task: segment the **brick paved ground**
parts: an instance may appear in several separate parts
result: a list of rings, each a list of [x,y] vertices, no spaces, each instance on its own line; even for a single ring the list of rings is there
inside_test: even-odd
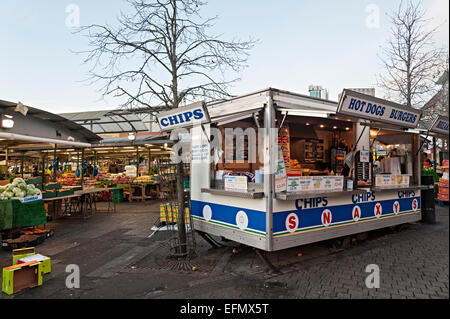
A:
[[[228,242],[226,247],[211,249],[207,243],[197,237],[197,247],[198,257],[190,261],[190,266],[197,266],[197,271],[183,272],[170,270],[177,262],[166,258],[169,248],[167,232],[159,232],[149,239],[150,228],[158,219],[158,203],[135,204],[128,203],[119,205],[119,212],[112,216],[97,215],[85,222],[70,220],[63,220],[52,223],[56,230],[55,236],[37,247],[38,252],[52,257],[52,273],[46,276],[43,286],[23,291],[13,296],[1,294],[0,298],[202,298],[372,298],[449,298],[449,232],[448,207],[438,209],[438,224],[426,225],[419,223],[409,224],[405,227],[371,232],[367,240],[353,240],[351,245],[345,249],[340,249],[338,240],[313,244],[268,254],[269,259],[281,269],[282,274],[269,274],[252,249]],[[65,284],[66,274],[65,269],[68,264],[80,265],[81,289],[66,289]],[[377,264],[380,270],[380,289],[367,289],[365,285],[366,276],[365,267],[370,264]],[[0,251],[0,267],[10,266],[10,252]],[[237,253],[232,252],[237,247]]]

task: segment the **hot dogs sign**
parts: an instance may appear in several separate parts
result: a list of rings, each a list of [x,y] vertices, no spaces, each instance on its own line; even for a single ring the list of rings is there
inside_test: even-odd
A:
[[[349,90],[344,90],[339,103],[336,114],[337,113],[374,121],[397,125],[404,128],[416,128],[422,115],[421,111],[403,106],[392,102]]]

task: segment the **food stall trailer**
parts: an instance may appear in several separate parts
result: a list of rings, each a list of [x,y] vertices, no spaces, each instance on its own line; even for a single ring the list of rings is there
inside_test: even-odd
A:
[[[403,106],[351,91],[344,91],[339,103],[271,88],[224,101],[173,110],[158,117],[161,127],[167,130],[191,126],[190,198],[194,229],[200,232],[221,237],[265,251],[274,251],[405,223],[415,222],[421,219],[420,185],[419,134],[414,130],[422,114],[417,110],[406,110]],[[375,174],[373,148],[377,139],[388,145],[407,145],[394,163],[401,162],[396,174]],[[391,167],[384,167],[378,173],[389,173]],[[255,138],[258,142],[257,152],[251,143]],[[231,136],[224,133],[231,129],[235,130]],[[226,142],[217,147],[218,139]]]

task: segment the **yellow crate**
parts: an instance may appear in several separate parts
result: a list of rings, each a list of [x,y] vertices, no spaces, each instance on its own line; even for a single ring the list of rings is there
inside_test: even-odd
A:
[[[15,249],[11,252],[13,253],[12,260],[12,265],[17,265],[19,259],[35,254],[35,250],[34,247],[29,247],[27,248]]]
[[[3,268],[3,274],[2,291],[7,294],[11,295],[17,292],[26,288],[30,288],[42,285],[43,281],[43,277],[42,262],[33,261],[27,263],[19,264]]]
[[[13,250],[13,260],[12,265],[18,265],[20,259],[22,263],[27,262],[34,261],[38,261],[42,263],[42,266],[43,274],[46,274],[51,272],[51,258],[49,257],[38,254],[35,253],[35,251],[34,247],[29,247],[31,248],[27,248],[17,249]]]
[[[178,211],[178,207],[174,207],[172,210],[169,205],[165,206],[167,207],[167,212],[163,204],[161,205],[160,206],[160,221],[163,222],[167,222],[165,221],[172,222],[177,222]],[[185,223],[189,224],[190,219],[189,218],[189,208],[185,207]],[[167,216],[167,221],[166,219]]]
[[[39,254],[35,254],[19,259],[18,264],[30,262],[34,262],[35,261],[40,262],[41,266],[42,274],[46,274],[51,272],[51,261],[50,257],[44,256]]]

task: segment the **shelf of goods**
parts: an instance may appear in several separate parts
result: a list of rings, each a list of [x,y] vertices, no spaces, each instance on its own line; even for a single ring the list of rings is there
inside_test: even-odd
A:
[[[100,184],[96,179],[92,179],[88,178],[84,180],[83,183],[84,188],[94,188],[98,185]]]
[[[81,184],[81,178],[71,177],[65,177],[57,179],[57,182],[62,185],[67,186],[80,186]]]
[[[133,183],[140,184],[138,183],[147,184],[154,184],[158,182],[158,175],[153,175],[151,176],[142,176],[136,177],[133,181]]]
[[[133,178],[124,174],[111,174],[113,179],[114,183],[118,185],[121,184],[130,184],[133,180]]]

